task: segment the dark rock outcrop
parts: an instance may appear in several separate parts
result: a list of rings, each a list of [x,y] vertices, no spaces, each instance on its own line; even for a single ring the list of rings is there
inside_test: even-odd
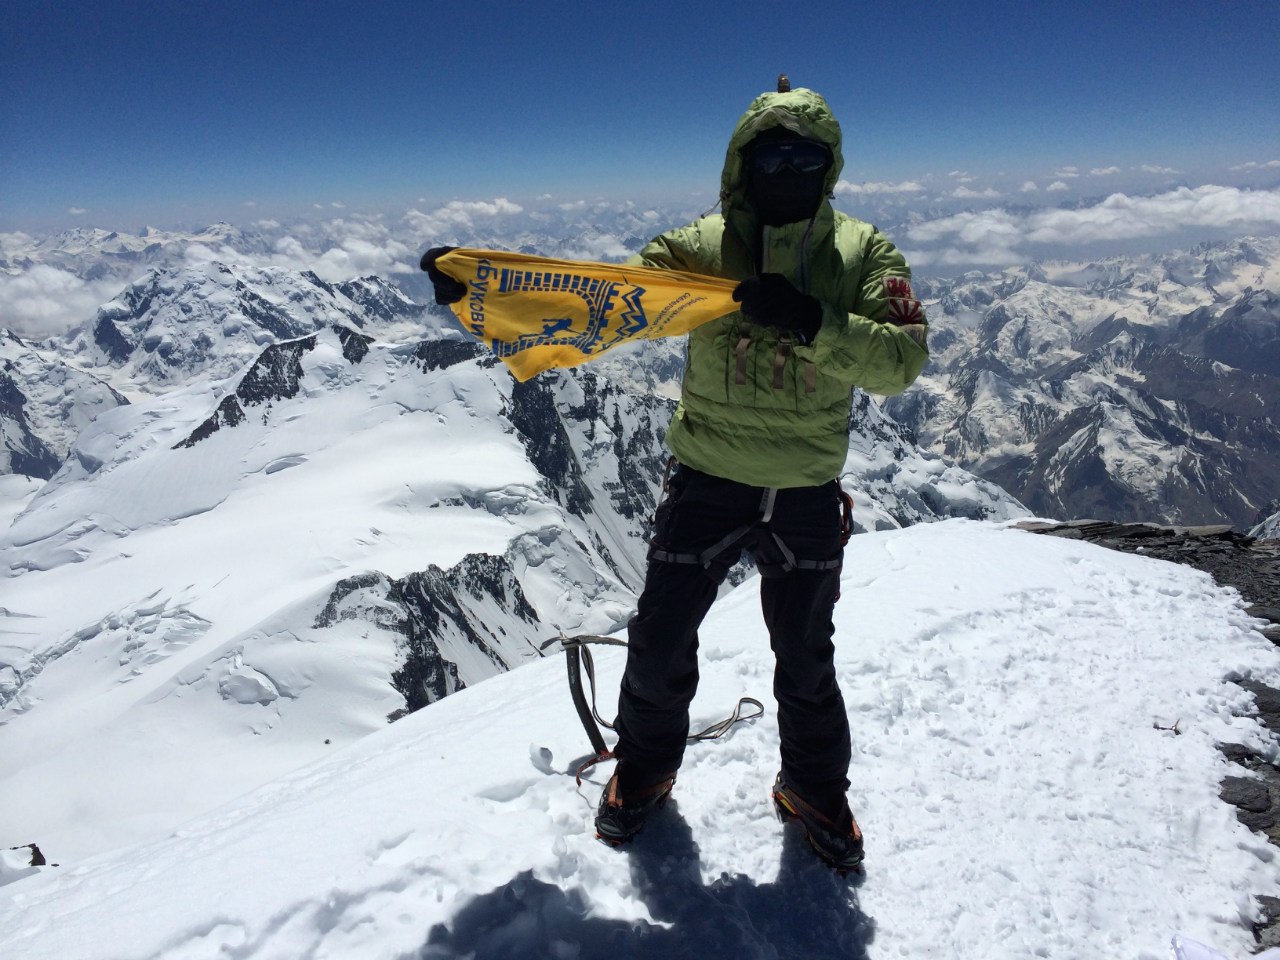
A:
[[[412,712],[467,686],[448,650],[461,644],[493,663],[495,674],[515,666],[498,651],[526,645],[532,654],[539,620],[506,557],[471,553],[447,571],[433,565],[398,580],[375,572],[339,581],[313,626],[324,629],[346,620],[359,618],[400,635],[403,659],[390,680],[405,699],[407,712]]]
[[[234,391],[224,396],[215,412],[174,448],[189,448],[211,436],[223,427],[234,427],[248,420],[248,408],[263,406],[297,396],[303,375],[301,357],[317,347],[317,334],[267,346],[241,377]],[[348,328],[336,325],[331,328],[339,338],[345,360],[358,365],[367,355],[373,339]]]

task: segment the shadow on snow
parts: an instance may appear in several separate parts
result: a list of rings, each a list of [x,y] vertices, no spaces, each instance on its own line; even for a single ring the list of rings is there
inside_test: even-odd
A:
[[[533,960],[538,957],[571,960],[617,960],[621,958],[804,958],[808,960],[866,960],[867,948],[874,935],[874,922],[860,912],[855,894],[861,875],[842,877],[818,863],[796,825],[786,827],[778,879],[763,885],[744,875],[722,876],[706,885],[702,882],[699,850],[674,798],[647,823],[644,833],[618,855],[629,855],[633,888],[658,923],[589,917],[590,905],[580,890],[565,890],[523,872],[504,885],[474,899],[456,915],[450,926],[437,925],[412,960]]]

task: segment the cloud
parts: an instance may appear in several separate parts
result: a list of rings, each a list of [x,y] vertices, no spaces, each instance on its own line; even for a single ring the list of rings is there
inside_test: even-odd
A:
[[[576,242],[571,243],[565,249],[562,255],[568,258],[592,261],[600,261],[621,260],[631,255],[633,251],[627,248],[619,237],[609,234],[597,234],[579,237]]]
[[[321,232],[325,235],[324,239],[306,244],[292,234],[280,238],[275,242],[270,260],[271,265],[292,270],[310,270],[325,281],[336,282],[373,274],[384,275],[411,272],[417,269],[417,253],[404,243],[392,237],[383,224],[366,220],[348,220],[338,219],[323,224]]]
[[[991,187],[981,191],[977,191],[962,185],[952,192],[951,196],[958,199],[993,199],[998,198],[1003,195]]]
[[[1054,192],[1058,192],[1065,191],[1069,189],[1068,185],[1063,180],[1057,180],[1050,184],[1046,189],[1047,191]]]
[[[1062,178],[1073,178],[1079,176],[1079,171],[1077,167],[1073,166],[1065,166],[1056,171],[1053,175]]]
[[[1038,190],[1037,184],[1033,181],[1028,180],[1023,182],[1018,191],[1025,193],[1030,192],[1034,192]]]
[[[255,208],[257,205],[256,201],[249,200],[243,202],[243,206],[250,209]]]
[[[1191,228],[1206,229],[1280,225],[1280,190],[1254,191],[1215,185],[1180,189],[1148,197],[1132,197],[1119,192],[1094,205],[1076,209],[1044,209],[1025,214],[996,209],[962,213],[910,226],[907,233],[913,244],[947,244],[942,250],[926,250],[917,256],[921,263],[1012,263],[1025,258],[1024,248],[1033,244],[1075,245],[1103,241],[1117,241],[1168,234]]]
[[[962,213],[913,225],[909,228],[908,233],[912,240],[919,242],[930,242],[946,237],[955,236],[967,243],[976,244],[989,243],[995,240],[1011,243],[1017,242],[1021,236],[1018,217],[1002,209],[991,209],[980,211]]]
[[[941,250],[912,252],[911,263],[921,266],[928,264],[958,264],[1007,265],[1022,259],[1017,249],[1022,240],[1022,232],[1017,218],[1000,208],[969,212],[915,225],[908,229],[908,236],[913,243],[924,244],[946,241],[951,245]]]
[[[1182,188],[1152,197],[1131,197],[1121,193],[1113,194],[1094,206],[1073,210],[1039,211],[1028,218],[1026,240],[1038,243],[1082,243],[1100,240],[1115,240],[1158,235],[1186,228],[1225,228],[1251,224],[1280,224],[1280,191],[1247,191],[1232,187],[1206,185],[1194,189]]]
[[[1091,176],[1107,176],[1117,174],[1121,172],[1120,168],[1116,166],[1107,166],[1109,167],[1096,168],[1092,168],[1089,172]]]
[[[386,276],[417,271],[417,252],[400,240],[393,237],[385,225],[375,220],[352,218],[291,225],[288,234],[276,238],[269,253],[243,252],[226,245],[215,247],[200,243],[189,244],[183,252],[187,264],[199,266],[215,262],[252,270],[263,269],[282,269],[296,272],[311,271],[325,281],[339,282],[373,274]],[[276,220],[258,221],[258,228],[274,232],[282,227]]]
[[[80,207],[73,206],[68,208],[67,213],[73,216],[79,216],[88,213],[88,209]]]
[[[474,230],[476,218],[485,218],[524,213],[524,208],[502,196],[490,201],[465,201],[455,200],[426,213],[413,209],[409,210],[402,219],[416,231],[424,235],[453,234],[459,231]]]
[[[1144,172],[1154,174],[1171,175],[1179,173],[1173,168],[1150,164],[1143,164],[1139,169]]]
[[[921,192],[925,189],[921,184],[915,181],[904,181],[896,183],[888,182],[871,182],[855,183],[841,179],[836,185],[833,192],[837,195],[854,194],[896,194]]]
[[[85,281],[71,273],[47,264],[37,264],[18,274],[0,274],[0,314],[3,318],[3,325],[17,335],[27,339],[39,339],[64,333],[75,325],[89,321],[96,315],[97,308],[118,293],[121,285],[118,280]]]
[[[967,177],[970,175],[965,171],[958,170],[954,170],[949,172],[948,176],[957,178],[962,177]]]
[[[1280,168],[1280,160],[1273,160],[1265,162],[1261,162],[1251,161],[1228,168],[1233,172],[1248,171],[1257,169]]]
[[[345,209],[345,204],[337,201],[330,202],[330,207],[337,209]]]

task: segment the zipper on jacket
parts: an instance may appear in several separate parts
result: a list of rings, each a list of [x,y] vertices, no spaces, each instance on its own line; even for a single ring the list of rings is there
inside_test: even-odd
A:
[[[810,219],[802,236],[800,247],[800,258],[799,269],[800,289],[803,294],[809,294],[809,254],[808,249],[811,235],[816,219],[816,215]]]

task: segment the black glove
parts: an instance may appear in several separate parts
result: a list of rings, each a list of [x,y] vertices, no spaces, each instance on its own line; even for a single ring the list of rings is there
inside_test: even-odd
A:
[[[434,287],[436,304],[449,305],[462,300],[468,292],[465,285],[440,271],[435,266],[436,259],[457,248],[453,246],[442,246],[429,249],[423,256],[420,263],[421,269],[427,273]]]
[[[750,322],[797,334],[802,343],[809,343],[817,333],[822,321],[822,309],[818,300],[799,291],[782,274],[764,273],[741,282],[732,293],[733,300],[741,303],[741,312]]]

